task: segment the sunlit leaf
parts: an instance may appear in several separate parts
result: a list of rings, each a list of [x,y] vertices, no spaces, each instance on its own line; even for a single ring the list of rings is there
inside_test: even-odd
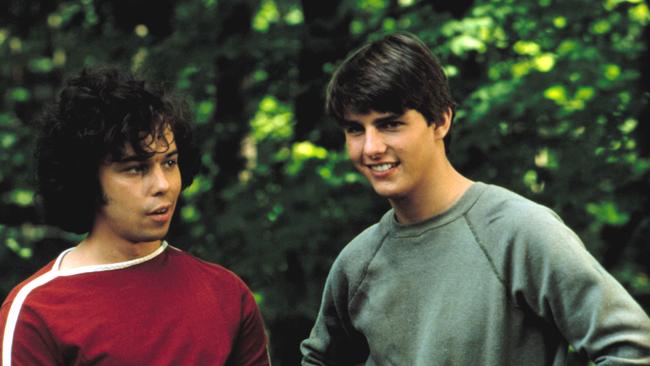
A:
[[[526,60],[524,61],[518,62],[513,64],[511,68],[512,75],[516,78],[520,78],[530,73],[530,72],[533,67],[533,66],[530,61]]]
[[[27,189],[18,188],[11,191],[9,195],[10,201],[15,204],[21,206],[29,206],[33,204],[34,200],[34,195],[35,195],[34,191]]]
[[[308,141],[304,141],[293,144],[292,154],[294,159],[299,160],[303,160],[312,158],[321,159],[325,159],[328,153],[326,149],[315,145]]]
[[[414,4],[415,0],[398,0],[398,4],[403,7],[409,6]]]
[[[540,47],[537,43],[529,41],[518,41],[514,44],[513,48],[516,53],[523,55],[535,55],[539,53],[540,51]]]
[[[581,87],[577,89],[575,96],[576,99],[584,101],[587,101],[593,98],[595,94],[595,89],[592,87]]]
[[[10,99],[11,99],[17,102],[24,102],[29,100],[31,96],[31,94],[28,89],[27,89],[23,87],[18,87],[10,90],[9,95]]]
[[[619,210],[615,202],[609,201],[604,201],[599,203],[590,203],[586,205],[586,211],[593,216],[603,223],[615,226],[625,225],[629,220],[629,214]]]
[[[560,55],[564,55],[565,54],[570,53],[576,50],[578,46],[577,42],[573,40],[565,40],[560,43],[560,44],[557,49],[557,53]]]
[[[190,223],[198,221],[201,217],[199,210],[193,205],[186,205],[181,208],[181,218],[185,221]]]
[[[46,73],[51,71],[54,67],[54,64],[51,58],[44,58],[39,58],[33,59],[30,61],[29,66],[32,71],[36,73]]]
[[[566,17],[561,16],[553,18],[553,22],[554,26],[558,28],[563,28],[567,25],[567,21]]]
[[[650,12],[647,4],[641,2],[638,6],[632,7],[629,11],[630,18],[644,26],[650,22]]]
[[[203,100],[197,105],[196,122],[199,124],[204,124],[211,120],[213,116],[215,109],[215,103],[210,100]]]
[[[142,67],[144,65],[149,54],[149,52],[146,48],[142,47],[137,50],[137,52],[133,55],[132,60],[131,67],[131,71],[137,73]]]
[[[554,101],[561,104],[567,100],[567,93],[565,87],[561,85],[554,85],[544,91],[544,95],[546,98]]]
[[[139,24],[135,26],[134,31],[134,32],[138,37],[143,38],[147,36],[149,34],[149,30],[147,26],[143,24]]]
[[[18,254],[21,258],[26,259],[32,258],[33,252],[31,248],[21,248],[18,252]]]
[[[536,69],[542,72],[547,72],[553,69],[553,68],[555,64],[555,57],[553,54],[549,53],[545,53],[535,58],[534,59],[533,63],[534,62]]]
[[[197,197],[202,193],[207,192],[211,189],[213,185],[211,180],[202,175],[196,175],[191,185],[186,188],[182,193],[183,197],[188,199],[192,199]]]
[[[55,13],[48,16],[47,21],[48,25],[52,28],[57,28],[61,26],[63,22],[63,17],[60,15]]]
[[[605,68],[604,75],[607,79],[611,80],[615,80],[620,76],[621,72],[620,68],[618,65],[612,64],[608,64]]]
[[[66,53],[64,49],[56,49],[53,54],[52,61],[54,65],[59,67],[65,65],[67,58]]]
[[[268,138],[277,140],[288,139],[293,133],[293,113],[287,104],[280,103],[274,96],[265,96],[260,102],[257,112],[250,123],[252,131],[252,135],[255,140],[260,141]]]
[[[272,209],[267,213],[267,219],[272,222],[276,221],[280,215],[281,215],[284,210],[284,209],[283,205],[278,203],[278,204],[273,205]]]
[[[611,24],[606,20],[600,20],[598,21],[592,25],[592,32],[596,34],[603,34],[608,32],[611,28]]]
[[[385,31],[393,31],[396,29],[397,25],[395,19],[391,18],[386,18],[388,19],[384,19],[382,26]]]
[[[638,121],[636,119],[632,118],[627,118],[619,127],[619,128],[623,133],[628,134],[632,132],[637,126],[638,125]]]
[[[297,7],[292,7],[287,13],[284,18],[286,23],[290,25],[297,25],[303,23],[304,19],[304,17],[303,13],[301,9]]]
[[[11,37],[10,41],[9,42],[9,46],[12,52],[15,53],[19,53],[21,50],[22,52],[23,44],[22,40],[16,37]]]
[[[208,9],[212,9],[216,7],[217,3],[217,0],[202,0],[204,7]]]
[[[461,55],[468,51],[474,51],[485,52],[486,48],[485,44],[480,40],[468,34],[464,34],[453,38],[450,44],[450,47],[453,53],[457,55]]]
[[[534,161],[536,166],[543,168],[552,169],[557,169],[559,166],[556,155],[555,151],[546,147],[540,150],[539,150],[535,157]]]
[[[253,19],[252,25],[255,30],[259,32],[267,32],[272,23],[277,23],[280,19],[280,14],[277,7],[276,3],[272,0],[262,0],[259,9],[257,13]]]
[[[364,23],[357,20],[353,20],[350,24],[350,33],[354,35],[357,35],[363,33],[365,29],[365,27]]]
[[[16,135],[13,133],[0,133],[0,147],[1,145],[3,149],[8,149],[12,147],[16,143],[17,139]]]
[[[362,10],[369,12],[373,12],[377,11],[382,10],[387,7],[388,0],[357,0],[357,6]]]

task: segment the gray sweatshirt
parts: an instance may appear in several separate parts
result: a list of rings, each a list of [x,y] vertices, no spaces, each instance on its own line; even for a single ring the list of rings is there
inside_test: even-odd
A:
[[[650,365],[650,319],[622,286],[589,254],[580,240],[551,210],[497,186],[475,183],[451,209],[424,222],[408,226],[398,224],[391,209],[378,223],[368,228],[346,246],[334,263],[326,282],[320,311],[310,337],[301,344],[304,365],[388,365],[411,366],[449,365],[565,365],[569,343],[580,353],[600,365]]]

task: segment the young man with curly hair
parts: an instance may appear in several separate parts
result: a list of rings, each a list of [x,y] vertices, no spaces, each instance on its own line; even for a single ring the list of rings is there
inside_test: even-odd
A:
[[[321,307],[310,336],[302,343],[303,365],[400,365],[418,366],[441,365],[565,365],[570,344],[578,354],[601,365],[650,365],[650,318],[618,282],[589,254],[578,237],[549,209],[498,186],[468,180],[449,163],[446,153],[455,108],[444,72],[428,48],[412,35],[396,34],[365,45],[348,57],[334,74],[327,90],[327,111],[337,119],[344,132],[349,157],[356,168],[366,177],[377,194],[387,199],[392,207],[378,222],[365,230],[346,246],[335,261],[326,280]]]
[[[69,231],[88,234],[79,244],[63,253],[13,290],[3,304],[0,315],[2,365],[268,365],[267,341],[261,315],[250,291],[236,275],[220,266],[202,261],[164,242],[181,191],[191,183],[199,167],[198,153],[192,141],[190,124],[182,108],[161,90],[116,69],[84,70],[69,80],[57,103],[45,114],[36,154],[38,183],[48,222]]]

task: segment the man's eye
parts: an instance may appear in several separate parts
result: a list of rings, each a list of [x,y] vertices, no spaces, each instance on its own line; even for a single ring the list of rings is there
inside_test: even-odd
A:
[[[387,121],[383,123],[382,124],[380,127],[386,129],[395,129],[399,127],[402,123],[398,121]]]
[[[363,132],[363,130],[361,127],[354,125],[346,125],[348,126],[344,126],[344,132],[347,134],[357,134]]]
[[[125,168],[125,172],[130,173],[139,174],[146,171],[147,167],[147,166],[143,164],[138,164],[140,165],[136,165],[130,166]]]
[[[172,167],[177,165],[178,163],[177,159],[167,159],[164,164],[168,167]]]

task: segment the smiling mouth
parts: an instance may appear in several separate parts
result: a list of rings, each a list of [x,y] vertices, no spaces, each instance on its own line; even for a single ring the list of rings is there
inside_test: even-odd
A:
[[[384,163],[380,164],[366,165],[372,170],[378,172],[384,172],[389,170],[399,165],[399,163]]]

